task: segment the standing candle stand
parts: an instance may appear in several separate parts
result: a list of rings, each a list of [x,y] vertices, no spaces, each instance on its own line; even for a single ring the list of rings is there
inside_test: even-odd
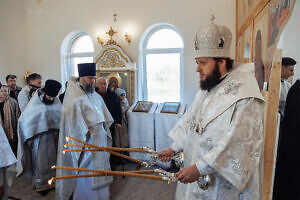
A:
[[[119,146],[122,147],[121,137],[120,133],[121,135],[120,129],[116,129],[115,131],[117,131],[117,134],[119,138]],[[124,167],[124,163],[125,164],[123,159],[121,157],[120,159],[122,167],[122,171],[124,172],[125,171]],[[124,178],[125,178],[125,176],[121,177]],[[123,152],[122,154],[124,154]]]

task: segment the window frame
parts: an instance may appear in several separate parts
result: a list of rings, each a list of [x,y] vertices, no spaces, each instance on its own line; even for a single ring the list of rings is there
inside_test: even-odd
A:
[[[84,36],[89,36],[91,40],[92,41],[93,41],[91,37],[86,33],[82,31],[74,31],[70,33],[69,33],[65,39],[64,40],[61,49],[61,69],[62,77],[61,75],[62,81],[64,84],[71,76],[72,78],[72,59],[82,57],[93,57],[93,61],[94,60],[95,50],[94,43],[92,42],[94,50],[94,52],[73,53],[72,52],[72,47],[75,41],[81,37]],[[63,83],[63,87],[64,89],[64,85]]]
[[[183,102],[183,96],[184,80],[183,82],[184,74],[184,41],[182,35],[176,27],[170,24],[155,24],[148,28],[144,33],[140,43],[140,61],[139,59],[140,69],[138,74],[139,76],[138,83],[139,81],[139,86],[138,90],[139,100],[143,100],[147,102],[148,98],[147,72],[146,59],[147,54],[164,54],[179,53],[180,55],[180,94],[179,92],[180,98],[180,102]],[[155,48],[147,49],[147,45],[149,41],[153,34],[162,29],[169,29],[177,33],[181,39],[183,44],[183,48]]]

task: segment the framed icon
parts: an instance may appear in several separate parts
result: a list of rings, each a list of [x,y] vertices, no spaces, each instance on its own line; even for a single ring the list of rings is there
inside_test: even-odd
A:
[[[162,113],[166,113],[177,114],[179,110],[180,106],[180,103],[178,102],[165,102],[163,105],[163,106],[160,112]]]
[[[151,108],[153,103],[148,101],[138,101],[132,111],[135,112],[144,112],[148,113]]]

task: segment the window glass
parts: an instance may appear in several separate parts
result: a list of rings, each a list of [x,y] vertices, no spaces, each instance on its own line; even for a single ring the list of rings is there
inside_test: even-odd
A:
[[[146,57],[147,75],[148,97],[148,101],[159,102],[171,101],[172,102],[180,102],[180,53],[169,53],[167,54],[147,54]]]
[[[85,36],[82,36],[75,40],[72,45],[72,49],[71,52],[74,53],[92,52],[94,52],[94,50],[93,43],[91,39],[88,35],[83,35]]]
[[[146,48],[148,49],[161,48],[183,48],[183,42],[181,38],[178,33],[170,29],[161,29],[157,31],[149,38]]]

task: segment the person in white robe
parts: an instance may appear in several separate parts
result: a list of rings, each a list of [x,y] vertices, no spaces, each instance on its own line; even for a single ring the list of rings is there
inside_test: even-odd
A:
[[[38,89],[20,116],[18,124],[18,137],[19,135],[18,149],[17,176],[32,172],[33,185],[36,189],[37,192],[41,192],[46,191],[54,187],[54,185],[49,185],[47,181],[55,175],[55,170],[51,170],[51,166],[56,165],[58,136],[61,116],[61,103],[57,96],[61,88],[61,84],[57,81],[51,79],[46,81],[45,87],[41,89]],[[31,152],[31,157],[27,152],[27,151]]]
[[[279,105],[279,112],[281,116],[281,120],[284,116],[284,114],[285,104],[288,92],[291,87],[291,83],[288,81],[289,77],[293,76],[294,74],[294,68],[296,64],[296,62],[293,58],[287,57],[283,57],[282,59],[281,78],[280,90]]]
[[[7,171],[8,168],[16,163],[16,158],[11,148],[3,129],[1,125],[0,126],[0,199],[3,200],[7,200],[10,186],[9,181],[12,177],[9,177],[9,175]]]
[[[110,170],[110,166],[109,159],[110,155],[106,152],[67,152],[63,155],[64,146],[67,142],[65,137],[69,136],[99,146],[111,146],[112,143],[111,136],[109,129],[113,121],[112,117],[107,108],[101,96],[95,92],[96,64],[94,63],[83,63],[78,65],[79,78],[73,77],[68,80],[68,87],[65,94],[63,107],[62,108],[62,116],[59,139],[57,166],[63,166],[79,168],[84,168],[106,170]],[[79,199],[92,200],[105,200],[109,199],[109,184],[111,184],[113,180],[111,176],[106,176],[102,177],[98,177],[71,179],[56,180],[56,199],[59,200]],[[57,177],[61,176],[81,174],[86,174],[89,172],[80,172],[68,170],[60,170],[58,169],[56,173]],[[79,143],[69,140],[68,143],[78,144]],[[78,147],[68,147],[68,149],[78,149]]]
[[[42,83],[41,79],[41,75],[40,75],[36,73],[31,73],[26,79],[27,85],[24,87],[23,87],[18,96],[18,101],[21,112],[23,112],[31,97],[30,94],[30,90],[32,90],[36,89],[41,88]]]
[[[263,114],[264,102],[254,75],[254,65],[249,63],[240,65],[236,64],[230,59],[231,33],[228,28],[220,25],[212,24],[198,28],[195,39],[195,49],[197,68],[200,78],[200,88],[190,108],[169,133],[173,143],[170,147],[160,152],[159,157],[162,161],[169,161],[176,151],[184,151],[184,168],[175,174],[178,179],[176,194],[176,200],[259,200],[262,174],[260,162],[263,148]]]

